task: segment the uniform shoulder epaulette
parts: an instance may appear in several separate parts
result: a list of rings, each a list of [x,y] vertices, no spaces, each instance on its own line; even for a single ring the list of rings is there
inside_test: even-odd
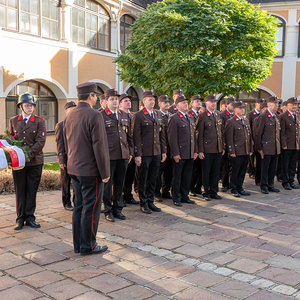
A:
[[[35,117],[43,120],[45,119],[39,116],[35,115]],[[31,115],[30,121],[34,122],[34,119]]]

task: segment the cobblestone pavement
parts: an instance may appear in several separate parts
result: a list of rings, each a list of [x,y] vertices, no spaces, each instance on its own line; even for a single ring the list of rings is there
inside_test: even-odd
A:
[[[137,205],[128,205],[123,211],[127,218],[123,221],[118,220],[114,223],[106,222],[102,214],[99,225],[98,240],[99,245],[108,245],[109,251],[103,254],[82,257],[72,251],[71,213],[63,209],[59,191],[39,193],[36,216],[42,227],[38,230],[26,227],[15,233],[15,200],[13,195],[0,196],[0,299],[94,299],[150,299],[154,300],[175,299],[223,300],[228,299],[270,300],[293,299],[300,299],[300,190],[286,191],[282,189],[279,194],[262,195],[251,179],[246,179],[245,189],[253,194],[249,197],[234,198],[228,193],[220,193],[224,199],[207,202],[197,196],[195,205],[185,203],[181,208],[175,207],[169,199],[157,204],[162,209],[162,213],[142,214]]]

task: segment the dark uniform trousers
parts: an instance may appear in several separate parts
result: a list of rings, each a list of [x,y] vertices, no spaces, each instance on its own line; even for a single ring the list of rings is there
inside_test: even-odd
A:
[[[260,185],[261,178],[262,162],[261,156],[259,152],[256,150],[255,149],[253,156],[254,154],[256,159],[255,172],[255,183],[258,185]]]
[[[260,182],[261,188],[267,188],[268,186],[272,186],[274,183],[274,178],[276,174],[277,167],[278,155],[264,155],[264,159],[262,159],[262,163],[261,180],[261,184]]]
[[[173,173],[172,190],[172,194],[173,202],[175,202],[179,203],[183,200],[189,200],[188,194],[192,175],[193,165],[193,159],[180,159],[178,163],[176,163],[174,159],[173,162]]]
[[[117,213],[117,211],[121,212],[124,205],[122,197],[122,190],[124,185],[125,177],[128,165],[128,159],[121,159],[117,160],[110,160],[110,168],[111,176],[108,182],[104,184],[104,190],[103,201],[105,210],[104,213],[106,214],[112,211]],[[112,188],[113,185],[113,190]]]
[[[239,192],[243,190],[243,185],[248,164],[249,160],[249,155],[239,155],[235,157],[230,157],[230,185],[231,191],[232,193]]]
[[[71,182],[71,178],[67,171],[66,167],[65,169],[61,169],[61,180],[62,196],[63,206],[70,205],[71,205],[71,193],[70,188]],[[73,187],[73,202],[74,204],[75,196],[74,185]]]
[[[27,221],[27,222],[36,220],[34,214],[36,206],[36,196],[42,173],[43,163],[38,165],[30,166],[26,166],[22,169],[13,171],[12,170],[16,196],[17,223]]]
[[[161,155],[156,155],[154,156],[142,156],[142,162],[140,167],[140,171],[138,183],[138,190],[140,201],[140,206],[143,206],[149,203],[153,203],[154,199],[156,180],[158,174],[161,161]]]
[[[134,183],[136,165],[133,157],[132,159],[128,165],[125,178],[123,190],[123,199],[124,201],[128,200],[128,201],[133,198],[132,189],[133,181]]]
[[[156,195],[168,196],[170,192],[172,181],[172,160],[170,156],[170,153],[167,153],[167,157],[165,161],[161,163],[156,181],[155,194]]]
[[[218,184],[220,172],[220,166],[222,158],[222,153],[204,153],[203,166],[203,184],[205,192],[205,196],[216,195],[218,192]]]
[[[80,176],[70,175],[72,179],[75,189],[75,206],[73,212],[73,216],[72,220],[73,224],[73,236],[74,248],[75,252],[79,252],[83,253],[92,251],[96,243],[96,237],[98,226],[101,209],[101,203],[103,195],[104,185],[100,176]]]
[[[193,169],[191,181],[190,186],[190,191],[199,194],[201,194],[201,190],[203,178],[203,161],[197,157],[195,161],[194,159],[193,165]]]
[[[222,186],[228,188],[229,188],[229,165],[230,161],[229,158],[229,154],[227,149],[222,157],[221,163],[222,165]]]
[[[281,168],[282,172],[283,183],[282,185],[284,186],[288,184],[292,184],[294,182],[294,178],[296,173],[296,167],[298,156],[298,150],[293,150],[285,149],[287,150],[282,149],[281,152],[281,164],[282,164]]]

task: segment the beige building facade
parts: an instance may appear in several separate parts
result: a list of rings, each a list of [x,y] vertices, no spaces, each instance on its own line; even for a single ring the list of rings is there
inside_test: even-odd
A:
[[[124,50],[124,46],[129,42],[129,27],[151,1],[106,0],[0,0],[0,132],[4,132],[8,125],[9,118],[19,113],[16,106],[18,95],[28,91],[34,95],[37,105],[35,113],[46,120],[47,128],[47,140],[44,152],[56,152],[54,133],[55,124],[65,118],[64,106],[67,101],[77,100],[76,85],[86,81],[93,81],[98,85],[99,93],[104,93],[106,89],[115,88],[120,92],[127,92],[133,96],[133,110],[138,110],[138,102],[143,90],[120,81],[117,72],[117,67],[113,60]],[[264,98],[270,95],[275,95],[285,100],[292,96],[300,97],[300,62],[298,45],[299,39],[300,2],[296,1],[274,2],[261,3],[261,7],[278,18],[279,33],[278,40],[279,55],[275,58],[272,70],[272,75],[260,84],[258,92],[240,94],[240,98],[251,104],[256,97]]]

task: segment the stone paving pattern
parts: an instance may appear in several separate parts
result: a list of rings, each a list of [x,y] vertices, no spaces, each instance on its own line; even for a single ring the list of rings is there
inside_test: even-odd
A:
[[[253,194],[249,197],[234,198],[228,193],[220,193],[224,199],[205,202],[201,197],[194,197],[196,205],[184,204],[181,208],[175,207],[169,199],[156,205],[163,209],[161,213],[143,214],[136,205],[128,205],[123,212],[127,216],[126,220],[109,223],[101,215],[98,236],[98,244],[109,246],[109,251],[102,254],[83,257],[73,252],[71,223],[72,213],[63,209],[60,191],[38,193],[36,216],[41,225],[41,229],[33,229],[25,226],[21,231],[15,232],[15,195],[0,196],[0,299],[81,299],[86,300],[123,299],[149,299],[153,300],[174,299],[220,300],[231,299],[266,300],[300,299],[300,190],[286,191],[282,189],[279,194],[262,195],[252,180],[246,178],[245,189]]]

